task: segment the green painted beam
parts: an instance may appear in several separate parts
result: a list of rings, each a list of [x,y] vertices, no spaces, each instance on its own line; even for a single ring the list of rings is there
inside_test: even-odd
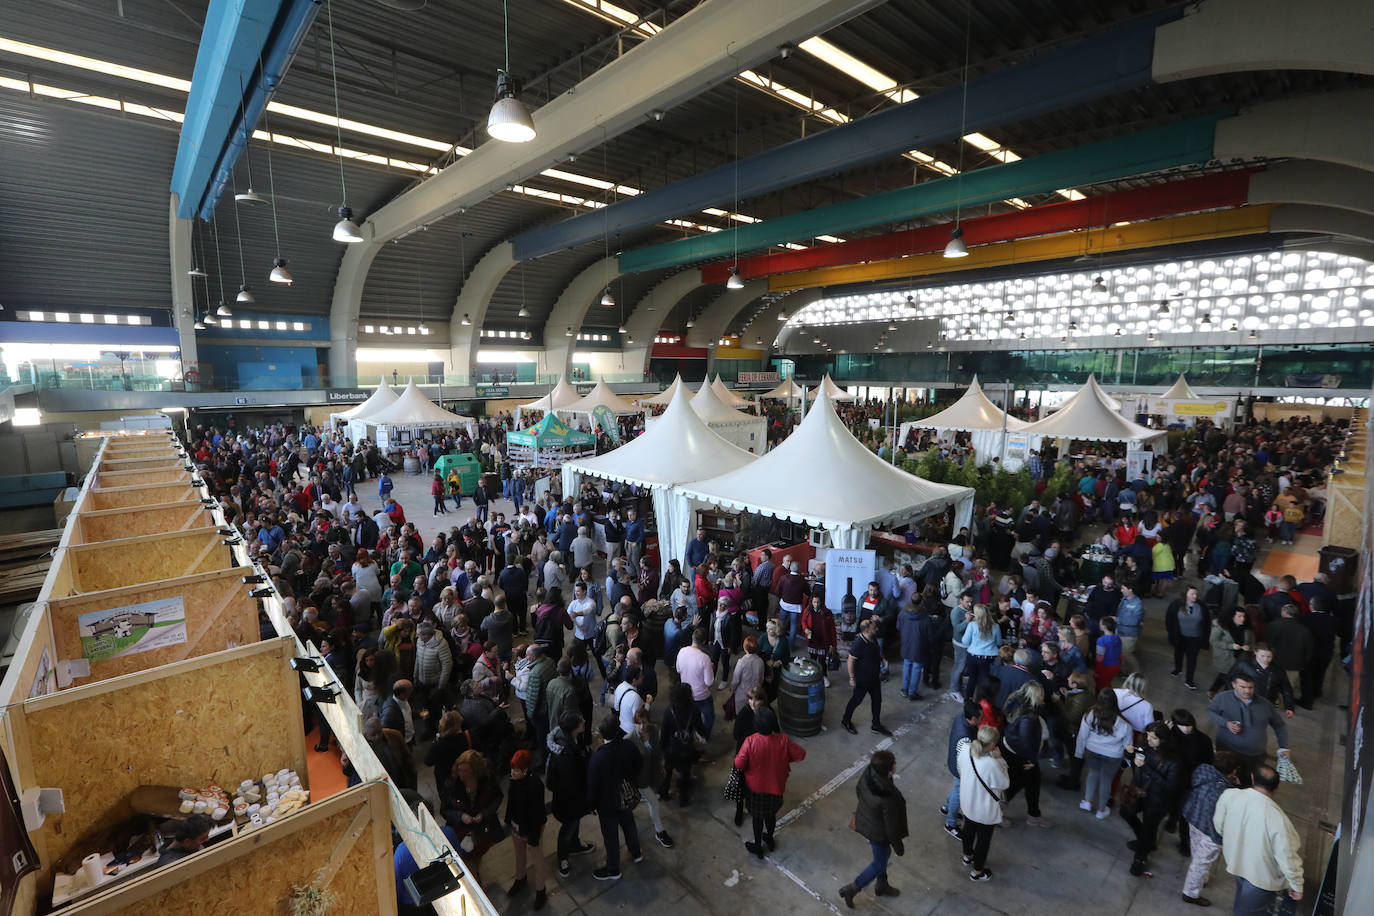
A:
[[[687,239],[628,251],[619,258],[621,273],[631,273],[698,262],[826,234],[837,234],[939,213],[953,214],[957,206],[970,207],[1016,197],[1115,180],[1180,166],[1203,163],[1211,158],[1217,122],[1230,113],[1223,113],[1180,122],[1124,136],[926,182],[896,190]]]

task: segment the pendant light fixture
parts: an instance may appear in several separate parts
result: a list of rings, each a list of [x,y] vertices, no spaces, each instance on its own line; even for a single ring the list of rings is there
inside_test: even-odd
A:
[[[963,240],[963,231],[961,225],[961,202],[962,178],[964,167],[963,160],[965,143],[961,142],[959,146],[958,176],[956,180],[956,207],[955,224],[949,240],[943,250],[943,258],[954,259],[967,257],[969,253],[967,246]],[[959,137],[966,136],[966,125],[971,25],[971,0],[965,0],[966,14],[965,49],[962,78],[961,123]]]
[[[574,336],[574,332],[570,326],[568,326],[565,331],[565,336],[570,338]]]
[[[233,316],[233,313],[227,303],[221,302],[218,306],[215,312],[216,316],[222,318],[229,318]]]
[[[686,328],[690,329],[694,327],[694,323],[693,319],[689,316],[685,324]]]
[[[269,275],[269,281],[289,286],[293,283],[293,279],[287,267],[288,261],[283,258],[279,257],[274,260],[274,265]]]
[[[517,314],[519,318],[526,319],[530,317],[530,313],[528,309],[523,305],[522,305]]]
[[[1100,295],[1106,295],[1109,291],[1104,279],[1100,274],[1093,278],[1091,292]]]
[[[269,192],[271,205],[273,230],[276,253],[272,269],[269,275],[269,280],[274,283],[290,286],[293,282],[293,278],[287,267],[287,261],[281,254],[278,215],[276,200],[274,171],[272,162],[271,143],[267,144],[267,158],[269,173]],[[267,113],[264,108],[263,117],[264,129],[271,137],[271,132],[267,120]]]
[[[193,329],[198,331],[205,330],[207,326],[200,318],[197,318],[193,325]]]
[[[739,162],[740,158],[739,87],[737,82],[733,85],[734,93],[734,157],[733,180],[734,189],[732,214],[739,213]],[[733,218],[731,213],[726,215],[731,224],[733,255],[733,263],[725,287],[730,290],[744,289],[745,284],[739,271],[739,253],[738,240],[739,222]]]
[[[780,310],[777,316],[777,320],[781,322],[786,322],[789,317],[785,309]]]
[[[241,284],[235,300],[243,304],[255,304],[255,297],[246,279],[246,264],[244,259],[242,242],[241,223],[239,217],[237,187],[236,189],[234,209],[236,228],[236,240],[240,262],[241,276]],[[221,303],[218,313],[221,317],[227,317],[231,314],[225,304]],[[236,186],[236,174],[234,180]]]
[[[333,228],[332,235],[333,240],[343,243],[359,243],[365,241],[356,222],[354,222],[352,209],[347,205],[347,196],[342,141],[340,108],[338,91],[336,51],[332,13],[332,1],[326,4],[331,60],[330,64],[336,126],[336,151],[339,161],[342,202],[336,211],[338,219]]]
[[[225,313],[226,317],[231,314],[225,301],[225,292],[223,280],[223,266],[216,214],[212,219],[212,225],[215,242],[217,275],[219,286],[219,310]],[[207,290],[207,305],[204,323],[208,325],[213,325],[217,324],[214,313],[209,306]]]
[[[509,24],[508,3],[503,0],[505,67],[497,72],[496,97],[488,116],[487,131],[492,138],[500,141],[522,143],[534,139],[536,132],[530,113],[519,97],[519,85],[510,75]]]
[[[207,312],[203,319],[204,325],[211,326],[217,325],[218,323],[213,313]]]
[[[600,300],[600,305],[604,307],[613,307],[616,305],[616,301],[612,293],[609,284],[605,289]]]
[[[1210,328],[1213,324],[1210,312],[1205,312],[1199,323],[1201,327]]]
[[[464,313],[464,314],[460,322],[461,326],[468,327],[472,325],[470,317],[468,313]]]
[[[745,286],[745,282],[742,278],[738,266],[733,266],[726,284],[726,288],[734,290],[743,289]]]
[[[418,333],[422,335],[429,335],[429,330],[424,320],[424,299],[422,273],[422,258],[417,245],[416,253],[417,297],[419,313],[416,329]]]

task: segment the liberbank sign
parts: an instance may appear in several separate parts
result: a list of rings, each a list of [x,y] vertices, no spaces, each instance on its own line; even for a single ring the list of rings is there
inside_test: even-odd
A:
[[[326,391],[327,403],[333,404],[338,403],[360,403],[366,400],[370,396],[370,392],[364,390],[354,389],[330,389]]]

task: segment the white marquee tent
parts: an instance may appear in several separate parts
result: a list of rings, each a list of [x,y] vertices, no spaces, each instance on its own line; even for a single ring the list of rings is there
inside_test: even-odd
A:
[[[395,430],[409,429],[456,428],[465,426],[471,435],[476,433],[475,422],[472,418],[452,413],[435,404],[422,394],[412,378],[402,393],[394,403],[364,418],[368,424],[378,427],[378,445],[384,447],[387,440],[395,440]]]
[[[553,412],[564,417],[582,414],[586,414],[594,427],[596,422],[590,418],[596,408],[604,406],[617,416],[648,412],[646,408],[637,406],[630,401],[615,394],[603,380],[599,380],[588,394],[576,402],[565,407],[555,407]]]
[[[758,396],[761,399],[767,398],[797,400],[803,396],[803,389],[795,383],[796,382],[790,377],[785,379],[776,387]]]
[[[566,381],[566,377],[560,376],[557,383],[548,393],[535,401],[518,407],[516,411],[517,421],[523,411],[538,411],[547,412],[569,406],[578,402],[581,398],[574,387]]]
[[[676,508],[670,498],[671,486],[697,480],[705,475],[738,469],[755,461],[755,456],[733,445],[711,430],[698,416],[689,403],[689,393],[684,385],[663,414],[641,435],[613,450],[598,456],[571,460],[562,465],[563,493],[572,494],[579,492],[582,477],[588,476],[645,487],[651,490],[658,531],[660,554],[660,571],[666,570],[669,557],[683,560],[691,519],[685,514],[691,510],[685,503]]]
[[[1046,438],[1059,438],[1073,440],[1125,442],[1129,447],[1138,449],[1148,444],[1157,455],[1166,451],[1167,431],[1149,429],[1126,419],[1112,406],[1113,402],[1099,386],[1094,376],[1090,375],[1084,386],[1062,405],[1058,411],[1024,428],[1023,432],[1034,441]]]
[[[753,404],[730,389],[723,383],[718,373],[710,386],[715,392],[722,403],[729,407],[736,409],[746,409],[751,408]]]
[[[683,393],[690,396],[690,406],[697,416],[713,431],[734,445],[754,454],[762,454],[766,447],[767,422],[765,418],[735,409],[724,404],[712,385],[703,385],[700,391],[693,397],[684,385]],[[663,421],[661,417],[647,420],[648,425],[655,426]]]
[[[904,422],[900,425],[898,443],[904,442],[909,428],[930,429],[945,432],[969,432],[976,459],[981,464],[996,458],[1006,462],[1005,434],[1023,431],[1029,424],[1006,413],[987,397],[975,374],[970,385],[956,402],[944,410],[926,418]],[[1009,470],[1016,470],[1010,463],[1006,463]]]
[[[871,530],[879,525],[909,523],[954,505],[956,529],[971,524],[974,494],[971,488],[931,482],[902,471],[878,458],[849,433],[828,397],[820,397],[791,435],[765,455],[744,467],[704,480],[675,487],[675,512],[685,535],[693,501],[783,518],[828,530],[833,547],[854,549],[866,547]]]
[[[347,423],[349,438],[356,443],[364,439],[375,439],[376,433],[375,425],[367,419],[370,415],[388,407],[398,399],[398,395],[383,378],[379,383],[377,389],[364,401],[347,410],[329,415],[333,422],[343,421]]]
[[[670,404],[680,389],[686,388],[690,395],[691,390],[678,373],[669,387],[659,394],[652,397],[640,399],[640,405],[646,405],[665,406]]]
[[[1180,373],[1179,377],[1175,382],[1165,393],[1160,396],[1160,400],[1189,399],[1197,399],[1198,395],[1193,391],[1188,383],[1184,374]]]
[[[832,400],[843,400],[850,401],[855,400],[855,396],[836,384],[827,373],[823,378],[819,387],[826,397]]]

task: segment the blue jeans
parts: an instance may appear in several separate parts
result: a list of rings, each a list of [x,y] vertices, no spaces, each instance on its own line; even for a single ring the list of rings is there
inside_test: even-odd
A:
[[[795,640],[799,634],[801,613],[784,610],[779,611],[786,618],[782,623],[787,635],[789,649],[795,645]]]
[[[953,828],[957,826],[957,816],[960,812],[960,778],[956,776],[953,781],[953,786],[949,794],[946,799],[945,805],[947,812],[945,819],[946,826]]]
[[[706,699],[693,701],[701,714],[706,738],[709,739],[713,726],[715,718],[715,714],[712,699],[708,696]]]
[[[965,671],[968,676],[965,693],[965,697],[974,697],[978,686],[990,676],[992,662],[996,660],[996,656],[983,656],[970,654],[966,656]]]
[[[1279,527],[1279,537],[1281,541],[1292,541],[1295,535],[1296,529],[1296,523],[1287,521],[1281,521]]]
[[[1296,902],[1289,897],[1286,890],[1270,891],[1260,888],[1243,878],[1237,875],[1233,913],[1237,916],[1269,916],[1275,914],[1286,916],[1296,912]]]
[[[884,843],[870,842],[873,860],[859,875],[855,880],[853,885],[856,890],[860,890],[877,878],[887,879],[887,865],[890,858],[892,849],[889,844]]]
[[[902,692],[906,695],[910,696],[918,693],[923,667],[921,663],[903,659]]]

